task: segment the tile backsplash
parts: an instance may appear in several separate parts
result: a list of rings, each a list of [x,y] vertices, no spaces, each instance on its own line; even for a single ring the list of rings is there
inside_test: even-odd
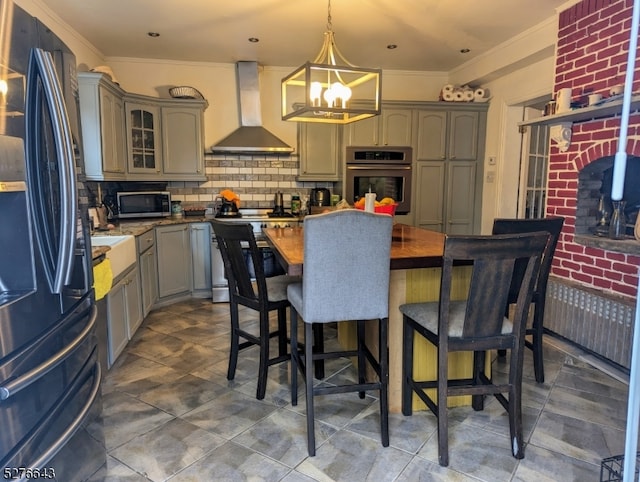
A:
[[[231,189],[239,195],[242,208],[272,208],[275,193],[280,190],[284,196],[285,206],[289,205],[291,196],[298,193],[305,194],[312,188],[319,187],[333,188],[333,182],[298,182],[296,178],[299,168],[299,159],[297,155],[239,154],[219,154],[205,153],[205,171],[207,180],[202,182],[188,181],[173,181],[167,183],[167,188],[171,193],[172,199],[182,201],[185,207],[198,205],[207,208],[223,189]]]

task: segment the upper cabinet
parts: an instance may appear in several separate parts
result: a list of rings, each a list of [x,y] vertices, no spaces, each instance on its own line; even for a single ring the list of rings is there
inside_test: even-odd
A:
[[[124,180],[126,175],[126,167],[127,149],[126,144],[124,102],[123,98],[124,92],[117,86],[98,73],[84,73],[78,73],[81,118],[82,122],[83,146],[86,174],[88,179],[101,180]]]
[[[355,122],[346,126],[346,145],[357,146],[410,146],[412,142],[412,109],[408,108],[387,108],[383,106],[381,115]]]
[[[145,104],[130,102],[126,102],[126,124],[128,155],[128,173],[133,175],[154,176],[161,176],[162,159],[160,121],[160,108],[154,104]]]
[[[415,156],[416,160],[476,160],[478,156],[478,140],[480,113],[476,111],[457,111],[420,109],[416,111],[415,123],[417,132],[416,137],[417,141]]]
[[[184,104],[179,106],[169,105],[163,105],[161,112],[163,151],[163,171],[166,178],[173,180],[184,180],[204,179],[203,114],[202,104],[191,105]]]
[[[298,126],[298,147],[300,159],[300,167],[297,179],[301,181],[339,181],[341,176],[340,167],[340,126],[335,124],[310,123],[300,122]]]
[[[79,73],[80,106],[82,119],[83,140],[87,178],[91,180],[123,180],[140,181],[205,180],[204,169],[204,111],[208,105],[205,100],[179,99],[163,99],[127,93],[98,73]]]

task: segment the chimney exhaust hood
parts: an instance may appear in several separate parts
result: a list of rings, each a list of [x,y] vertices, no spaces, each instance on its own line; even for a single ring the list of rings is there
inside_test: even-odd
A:
[[[212,146],[212,152],[233,153],[255,153],[288,154],[295,150],[262,126],[258,71],[258,64],[254,61],[241,61],[236,63],[237,80],[239,97],[239,107],[241,118],[241,126],[219,142]]]

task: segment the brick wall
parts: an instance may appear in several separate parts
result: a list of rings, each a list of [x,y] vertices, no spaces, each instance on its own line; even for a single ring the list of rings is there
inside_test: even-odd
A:
[[[583,246],[574,242],[578,183],[578,174],[581,169],[598,158],[615,155],[620,126],[620,117],[611,118],[573,124],[571,145],[566,152],[562,152],[552,143],[550,156],[547,215],[563,215],[566,219],[562,235],[556,251],[552,273],[556,276],[588,286],[629,297],[636,297],[640,257],[628,254]],[[555,76],[555,91],[568,87],[572,88],[573,101],[583,102],[589,93],[599,93],[608,98],[610,88],[624,83],[626,69],[633,0],[583,0],[560,14]],[[640,115],[634,114],[630,119],[626,152],[630,155],[640,156]],[[640,60],[636,59],[633,91],[638,92],[640,85]]]

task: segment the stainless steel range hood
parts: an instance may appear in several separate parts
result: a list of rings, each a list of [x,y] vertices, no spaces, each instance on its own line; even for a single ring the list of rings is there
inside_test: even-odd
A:
[[[249,153],[290,153],[295,150],[262,126],[258,71],[258,64],[254,61],[241,61],[236,63],[238,89],[239,95],[239,106],[241,118],[241,126],[229,135],[211,147],[212,152]]]

